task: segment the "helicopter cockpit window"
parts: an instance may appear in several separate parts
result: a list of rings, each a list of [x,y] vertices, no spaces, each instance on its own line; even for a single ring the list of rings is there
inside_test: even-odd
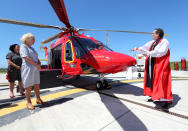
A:
[[[82,48],[87,52],[92,51],[90,50],[100,49],[102,48],[98,45],[98,44],[93,41],[89,39],[81,38],[76,38]]]
[[[74,48],[76,56],[77,59],[81,58],[85,53],[83,49],[80,44],[79,44],[77,40],[74,40],[73,43]]]
[[[98,43],[105,49],[109,51],[113,51],[113,50],[109,48],[109,47],[105,45],[100,41],[97,40],[97,44]]]
[[[66,43],[65,50],[65,61],[72,61],[73,59],[73,55],[71,43],[70,41]]]

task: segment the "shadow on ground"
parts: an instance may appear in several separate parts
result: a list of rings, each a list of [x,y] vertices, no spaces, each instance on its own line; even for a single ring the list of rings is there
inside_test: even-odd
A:
[[[43,105],[37,105],[34,107],[45,108],[53,106],[64,103],[68,101],[73,100],[73,98],[59,98],[61,99],[57,99],[45,102],[45,104]]]

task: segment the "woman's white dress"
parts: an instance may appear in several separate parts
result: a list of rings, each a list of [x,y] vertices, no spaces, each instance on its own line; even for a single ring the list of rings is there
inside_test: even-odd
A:
[[[24,44],[23,43],[20,47],[20,56],[22,57],[22,61],[21,74],[23,86],[25,88],[32,86],[35,84],[40,84],[40,70],[35,66],[27,62],[24,58],[24,57],[28,57],[29,58],[35,62],[38,63],[39,61],[37,52],[34,50],[35,49]]]

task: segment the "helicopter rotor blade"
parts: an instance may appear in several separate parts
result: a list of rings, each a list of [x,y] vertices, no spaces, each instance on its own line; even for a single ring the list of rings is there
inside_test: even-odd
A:
[[[41,42],[41,46],[42,45],[51,41],[59,37],[62,33],[62,32],[59,33]]]
[[[99,31],[112,32],[117,32],[130,33],[143,34],[153,34],[150,32],[142,32],[130,31],[116,30],[106,30],[92,29],[85,29],[81,28],[77,30],[80,31]],[[163,35],[167,36],[169,35],[165,34]]]
[[[50,3],[56,13],[60,20],[61,21],[65,24],[67,28],[70,28],[71,27],[67,14],[64,2],[64,0],[49,0]]]
[[[56,26],[46,25],[33,23],[20,21],[8,19],[0,18],[0,22],[5,23],[14,24],[28,26],[40,28],[49,28],[60,29],[64,30],[64,28],[62,27]]]

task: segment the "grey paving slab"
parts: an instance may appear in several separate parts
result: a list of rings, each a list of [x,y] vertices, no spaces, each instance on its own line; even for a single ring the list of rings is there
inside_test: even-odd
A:
[[[43,130],[41,129],[48,130],[52,129],[55,130],[89,130],[87,129],[94,130],[98,130],[105,125],[109,124],[109,123],[129,110],[126,106],[126,109],[122,103],[120,106],[120,104],[116,102],[110,101],[108,99],[101,97],[96,93],[97,94],[92,94],[74,99],[74,101],[70,101],[66,103],[59,105],[57,105],[48,109],[45,109],[39,112],[29,116],[29,117],[18,120],[13,123],[3,127],[2,129],[5,130],[14,130],[14,125],[17,125],[17,129],[20,130],[26,129],[29,130]],[[41,125],[42,123],[42,128],[37,128]],[[25,125],[29,124],[29,126],[24,127],[26,126]],[[102,99],[103,101],[100,100]]]
[[[103,129],[101,130],[104,131],[112,131],[116,130],[121,131],[119,130],[134,131],[136,130],[141,131],[148,131],[146,130],[153,131],[168,131],[166,130],[173,131],[183,131],[188,130],[188,125],[187,125],[183,123],[175,121],[177,120],[172,120],[168,118],[163,117],[165,116],[160,117],[159,115],[152,114],[148,112],[139,110],[134,108],[132,108],[131,112],[128,112],[128,113],[124,115],[116,121],[114,121],[114,122]],[[138,117],[137,118],[136,120],[135,117],[131,117],[134,115],[131,114],[133,114]],[[141,125],[139,121],[138,123],[138,120],[143,122]],[[120,125],[121,123],[122,127],[118,125]],[[145,125],[145,128],[142,126]]]

